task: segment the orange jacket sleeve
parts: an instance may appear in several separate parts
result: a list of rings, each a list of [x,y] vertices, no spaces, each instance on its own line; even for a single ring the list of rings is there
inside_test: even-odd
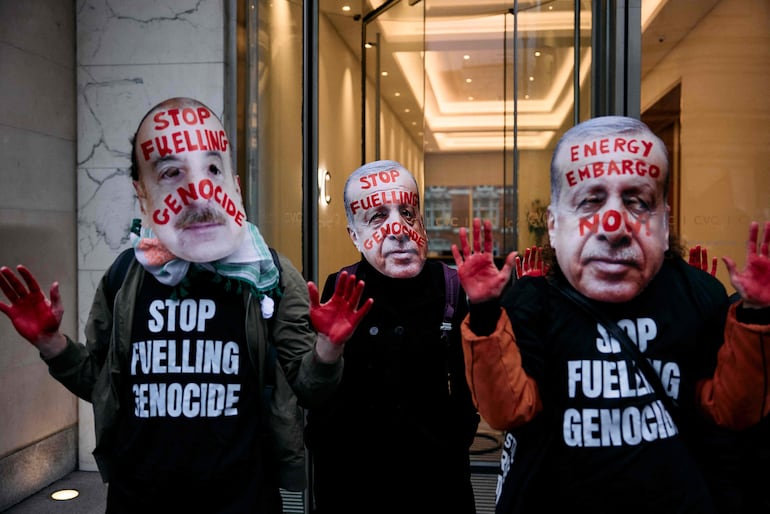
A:
[[[506,430],[522,425],[531,419],[543,409],[537,383],[527,375],[522,366],[521,357],[507,312],[501,308],[501,314],[494,332],[488,336],[478,336],[470,330],[469,315],[465,318],[461,327],[466,377],[474,402],[480,414],[493,429]]]
[[[700,381],[697,385],[696,393],[702,408],[718,425],[738,430],[746,428],[753,425],[770,412],[770,337],[770,325],[743,324],[737,321],[736,316],[737,303],[730,306],[726,322],[724,342],[719,351],[716,370],[712,378]]]

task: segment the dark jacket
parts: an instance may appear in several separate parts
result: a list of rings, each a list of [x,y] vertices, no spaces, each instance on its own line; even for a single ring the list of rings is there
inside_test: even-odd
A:
[[[448,341],[442,338],[440,329],[445,303],[445,285],[442,264],[429,260],[417,278],[393,279],[381,274],[365,261],[360,261],[355,276],[365,281],[364,298],[374,298],[374,305],[345,346],[345,367],[341,384],[328,403],[308,413],[307,441],[314,463],[314,490],[319,512],[341,514],[348,512],[433,512],[469,514],[475,511],[470,476],[469,452],[479,420],[465,380],[459,327],[467,311],[464,291],[460,290]],[[332,296],[337,273],[328,276],[321,301]]]
[[[110,307],[105,293],[108,278],[105,273],[97,289],[85,330],[86,344],[80,344],[69,339],[66,349],[59,355],[47,361],[50,374],[76,395],[93,404],[96,439],[96,446],[93,453],[104,481],[108,482],[112,465],[111,452],[115,445],[114,436],[120,408],[119,397],[123,382],[121,372],[130,353],[131,331],[136,293],[141,287],[141,280],[154,280],[135,259],[128,269],[123,286],[115,297],[114,309]],[[316,335],[309,318],[309,299],[305,280],[288,259],[280,255],[282,295],[272,321],[272,334],[280,365],[276,378],[276,396],[286,397],[286,392],[277,390],[287,382],[296,394],[299,404],[305,407],[313,406],[327,398],[338,384],[342,374],[342,361],[332,364],[321,363],[316,357],[314,348]],[[264,363],[266,350],[264,328],[259,302],[250,292],[244,291],[243,298],[246,309],[246,333],[252,361]],[[287,409],[295,409],[297,404],[286,404]],[[300,473],[304,478],[304,468],[294,471]],[[303,437],[299,431],[293,437]]]

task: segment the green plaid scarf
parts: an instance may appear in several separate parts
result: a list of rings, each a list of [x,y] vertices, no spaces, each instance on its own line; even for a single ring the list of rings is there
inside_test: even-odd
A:
[[[184,297],[186,293],[186,284],[188,276],[193,276],[202,270],[213,272],[217,281],[224,281],[226,290],[235,287],[239,292],[244,284],[260,299],[266,296],[273,297],[279,295],[279,271],[276,267],[269,249],[258,229],[253,223],[246,222],[247,232],[240,248],[225,258],[207,263],[193,263],[180,259],[169,252],[157,238],[149,227],[142,227],[140,219],[134,219],[131,231],[131,238],[137,260],[161,283],[177,287],[179,296]]]

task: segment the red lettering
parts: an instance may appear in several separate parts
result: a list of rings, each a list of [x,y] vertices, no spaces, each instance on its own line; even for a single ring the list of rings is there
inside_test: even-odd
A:
[[[185,107],[182,112],[182,118],[185,123],[189,125],[194,125],[198,122],[198,118],[194,109],[189,107]]]
[[[620,213],[614,210],[607,210],[602,217],[602,226],[604,230],[608,232],[612,232],[617,231],[621,224],[621,217]]]
[[[209,146],[206,145],[206,141],[201,137],[201,133],[200,129],[195,131],[200,150],[203,151],[209,150]]]
[[[570,188],[585,180],[602,177],[604,175],[636,175],[643,177],[648,175],[652,178],[656,179],[661,176],[662,171],[660,167],[643,160],[638,160],[624,159],[619,161],[615,160],[601,161],[590,162],[583,167],[565,172],[565,180]]]
[[[198,194],[195,187],[195,184],[191,183],[187,185],[187,190],[183,187],[178,188],[177,191],[181,201],[186,207],[190,202],[198,199]],[[178,214],[178,210],[174,212]]]
[[[215,186],[210,179],[203,179],[196,184],[191,182],[185,186],[176,189],[176,196],[169,194],[163,199],[163,203],[168,207],[161,210],[156,210],[153,214],[153,220],[160,225],[168,223],[170,216],[170,212],[177,215],[182,211],[182,205],[186,206],[197,199],[210,200],[213,198],[238,225],[242,225],[245,219],[245,213],[238,210],[238,207],[234,200],[229,197],[221,186]]]
[[[226,213],[231,216],[235,215],[237,210],[235,205],[233,201],[228,197],[227,200],[227,205],[225,209]]]
[[[182,136],[182,132],[174,132],[171,136],[172,140],[174,144],[174,153],[179,154],[186,150],[183,145]]]
[[[579,221],[579,232],[580,236],[584,236],[587,231],[591,233],[595,233],[598,231],[599,221],[599,215],[597,214],[592,215],[594,216],[581,218]]]
[[[617,174],[618,175],[622,174],[620,169],[617,164],[614,160],[612,160],[608,162],[607,171],[607,175],[609,176],[613,174]]]
[[[628,160],[623,160],[622,163],[623,173],[626,174],[633,174],[634,172],[631,166],[632,165],[632,161]]]
[[[614,232],[625,226],[628,231],[632,233],[641,233],[642,227],[646,227],[648,236],[650,232],[649,227],[650,219],[648,215],[643,215],[638,217],[634,217],[625,212],[621,213],[616,210],[611,209],[604,212],[600,219],[599,213],[579,219],[579,233],[581,237],[588,233],[597,233],[600,225],[605,232]]]
[[[633,233],[641,233],[641,229],[643,226],[647,229],[645,234],[650,235],[650,218],[648,214],[641,215],[637,218],[630,217],[627,213],[624,213],[624,219],[627,226],[629,230]]]
[[[153,214],[153,221],[158,225],[164,225],[170,220],[167,210],[163,210],[156,210]]]
[[[140,144],[140,147],[142,150],[143,157],[145,161],[148,160],[153,150],[152,140],[150,139]]]
[[[211,198],[214,194],[214,186],[210,179],[202,179],[198,184],[198,189],[199,193],[202,198],[207,200]]]
[[[607,154],[613,152],[626,152],[632,154],[640,154],[645,157],[648,157],[654,146],[654,142],[634,139],[628,139],[621,137],[616,138],[606,138],[600,139],[579,145],[574,145],[569,148],[569,157],[572,162],[578,161],[582,158],[592,157],[601,154]]]
[[[188,152],[189,151],[194,151],[199,149],[199,147],[194,144],[191,140],[189,131],[184,130],[186,131],[183,131]]]
[[[170,109],[166,112],[172,117],[174,127],[179,125],[178,113],[179,115],[179,109],[173,108],[175,109]]]
[[[166,136],[162,136],[161,138],[155,138],[155,143],[158,148],[159,156],[162,157],[172,154],[173,152],[169,146]]]
[[[207,130],[207,138],[210,143],[209,145],[212,150],[217,150],[217,151],[221,150],[221,141],[216,133]]]
[[[388,171],[382,171],[363,176],[359,180],[362,184],[361,189],[368,189],[371,187],[376,187],[378,184],[378,177],[381,184],[385,184],[395,182],[400,175],[399,170],[392,170]]]
[[[153,120],[156,122],[155,129],[158,130],[163,130],[169,126],[169,122],[164,119],[165,111],[159,111],[153,116]]]

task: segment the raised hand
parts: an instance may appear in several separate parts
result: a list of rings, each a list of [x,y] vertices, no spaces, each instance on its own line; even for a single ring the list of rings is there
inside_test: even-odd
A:
[[[0,269],[0,288],[11,304],[0,303],[0,310],[9,317],[14,327],[21,336],[40,349],[44,356],[51,356],[62,347],[65,342],[63,336],[58,332],[63,314],[58,282],[54,282],[50,291],[50,300],[45,297],[40,288],[37,281],[28,269],[19,264],[17,271],[25,281],[26,286],[19,280],[13,270],[5,266]]]
[[[757,249],[759,226],[758,222],[754,221],[750,224],[746,263],[743,271],[738,271],[735,262],[730,257],[722,257],[729,273],[731,282],[743,300],[743,306],[747,308],[761,308],[770,307],[770,257],[768,248],[770,244],[770,221],[766,221],[764,227],[764,236],[758,253]]]
[[[344,271],[338,275],[333,296],[325,304],[320,304],[318,287],[312,282],[307,282],[311,305],[311,320],[316,330],[328,337],[331,342],[336,345],[341,345],[349,339],[360,322],[370,309],[373,303],[373,299],[369,298],[359,307],[364,285],[363,281],[356,282],[356,277]]]
[[[529,276],[534,277],[543,276],[547,273],[548,269],[542,260],[542,248],[535,246],[525,249],[525,255],[523,261],[518,254],[515,258],[516,277],[520,278],[524,276]]]
[[[697,268],[708,272],[708,253],[706,248],[701,248],[701,245],[697,245],[689,250],[689,264]],[[715,256],[712,260],[710,274],[715,277],[716,275],[718,260]]]
[[[456,245],[452,244],[452,253],[457,267],[459,278],[468,298],[471,303],[478,303],[499,297],[509,280],[514,267],[514,263],[517,253],[513,251],[507,256],[502,269],[498,270],[493,258],[492,249],[492,234],[491,221],[485,220],[483,224],[484,236],[484,251],[481,253],[481,221],[478,217],[473,222],[473,252],[470,251],[466,227],[461,228],[459,232],[462,254]]]

